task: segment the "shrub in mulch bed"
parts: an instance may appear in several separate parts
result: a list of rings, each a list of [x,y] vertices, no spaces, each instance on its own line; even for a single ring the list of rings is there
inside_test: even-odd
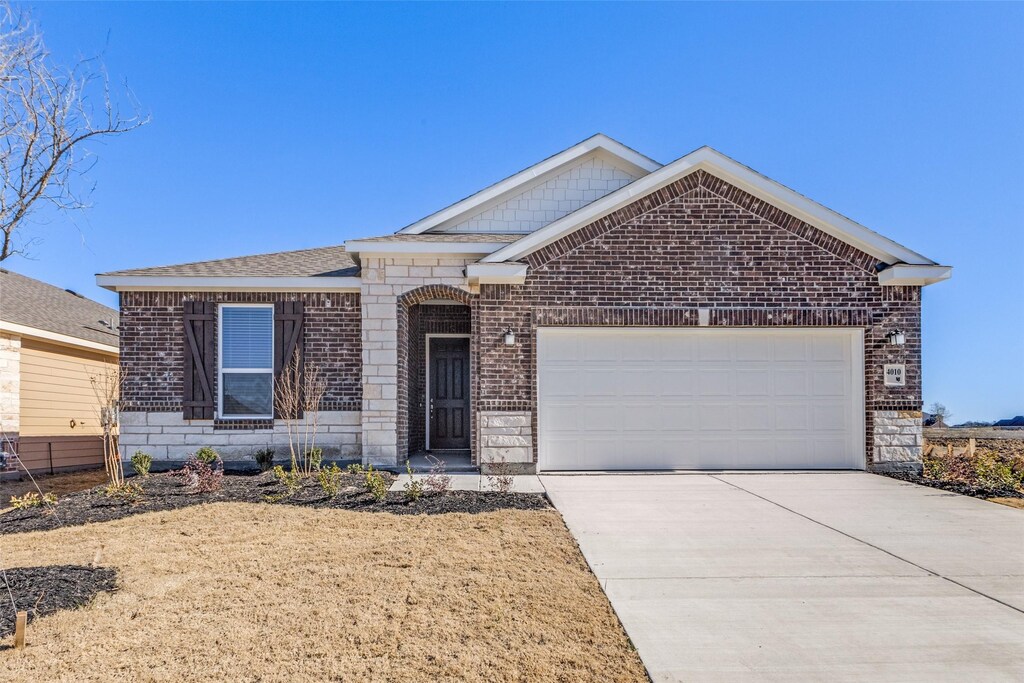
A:
[[[505,509],[545,509],[551,506],[543,495],[537,494],[452,491],[444,494],[426,493],[416,502],[408,502],[403,492],[389,492],[383,501],[377,501],[366,491],[363,476],[346,472],[341,475],[338,494],[332,496],[327,494],[314,477],[303,479],[297,490],[291,492],[270,472],[253,475],[224,475],[219,490],[196,493],[183,483],[182,478],[171,474],[152,474],[147,478],[138,477],[131,480],[141,486],[143,493],[134,501],[108,497],[101,487],[62,496],[54,508],[47,507],[10,511],[0,514],[0,535],[53,529],[61,527],[114,520],[141,513],[177,509],[211,502],[244,502],[407,514],[479,513]],[[389,487],[396,476],[381,471]]]
[[[117,571],[111,568],[70,565],[43,566],[10,568],[5,572],[10,592],[2,585],[4,573],[0,573],[0,638],[14,633],[16,612],[9,602],[12,593],[18,611],[27,611],[29,624],[35,619],[62,610],[75,609],[91,602],[98,593],[114,591],[116,586]]]

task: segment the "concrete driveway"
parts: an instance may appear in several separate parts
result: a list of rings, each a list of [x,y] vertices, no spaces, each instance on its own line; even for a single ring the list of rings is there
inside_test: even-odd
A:
[[[1024,511],[869,474],[851,473],[692,474],[544,476],[542,482],[576,539],[655,681],[819,680],[838,681],[1024,681]]]

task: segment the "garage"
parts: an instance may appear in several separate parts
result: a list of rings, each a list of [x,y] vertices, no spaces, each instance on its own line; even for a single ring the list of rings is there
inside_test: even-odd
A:
[[[864,469],[865,463],[863,330],[853,328],[660,328],[539,328],[538,333],[538,467],[542,470],[625,470]]]

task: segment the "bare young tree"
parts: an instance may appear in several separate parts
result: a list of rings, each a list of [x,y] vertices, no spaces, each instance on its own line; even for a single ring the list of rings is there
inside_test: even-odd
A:
[[[277,415],[285,422],[288,434],[292,471],[308,476],[319,466],[319,453],[316,449],[316,440],[319,424],[319,409],[327,389],[327,382],[319,366],[313,363],[304,363],[297,347],[291,360],[275,381],[274,402]]]
[[[123,116],[112,99],[108,77],[97,58],[82,59],[69,68],[55,64],[39,32],[26,14],[0,0],[0,262],[23,251],[33,241],[24,236],[28,220],[40,209],[47,206],[62,212],[85,208],[84,193],[75,183],[94,163],[86,147],[89,141],[130,131],[147,123],[133,102],[131,115]]]
[[[123,385],[123,376],[118,365],[111,362],[97,374],[89,376],[97,402],[97,410],[102,431],[104,463],[109,482],[114,487],[124,486],[124,470],[119,448],[119,411]]]
[[[929,407],[928,412],[934,417],[937,426],[948,426],[948,422],[952,418],[952,414],[945,405],[937,402],[935,402]]]

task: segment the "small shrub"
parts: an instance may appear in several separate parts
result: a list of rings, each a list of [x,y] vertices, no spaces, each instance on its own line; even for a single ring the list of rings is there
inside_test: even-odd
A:
[[[40,507],[47,505],[55,505],[57,501],[56,495],[51,492],[41,495],[36,492],[29,492],[20,497],[14,496],[10,497],[10,505],[15,509],[26,509]]]
[[[386,498],[388,490],[388,485],[383,476],[370,465],[365,469],[365,481],[366,489],[373,497],[378,502],[383,502]]]
[[[138,483],[132,482],[126,482],[119,484],[112,483],[105,487],[104,491],[104,495],[108,497],[130,503],[136,502],[143,495],[143,489]]]
[[[405,497],[408,502],[415,502],[421,498],[424,490],[424,482],[415,478],[412,471],[410,462],[407,458],[406,465],[407,473],[409,477],[409,481],[405,483],[404,487],[405,493]]]
[[[444,495],[451,490],[452,482],[452,477],[446,471],[446,462],[432,455],[428,455],[427,459],[431,466],[429,472],[424,481],[424,489],[430,492]]]
[[[275,450],[269,447],[255,451],[253,455],[255,461],[258,467],[260,472],[265,472],[270,470],[273,466],[273,461],[275,454]]]
[[[301,487],[301,473],[297,470],[286,471],[280,464],[273,468],[274,475],[282,485],[286,488],[289,495],[298,491]]]
[[[350,474],[361,476],[365,476],[365,471],[361,464],[357,463],[352,463],[347,466],[346,471]]]
[[[510,464],[500,459],[499,461],[491,464],[489,472],[486,476],[488,485],[491,489],[500,493],[509,493],[512,491],[514,484],[513,470]]]
[[[323,459],[323,453],[322,449],[318,447],[315,447],[306,452],[306,458],[312,471],[318,471],[321,467]]]
[[[130,460],[132,467],[136,474],[142,477],[148,477],[153,460],[152,456],[138,449],[133,455]]]
[[[994,453],[990,451],[981,451],[975,456],[974,473],[978,484],[986,488],[997,489],[1015,489],[1020,486],[1020,482],[1015,475],[1010,463],[1000,458]]]
[[[317,473],[318,482],[325,493],[332,497],[336,496],[340,490],[341,478],[343,472],[336,463],[332,463],[330,467],[319,469]]]
[[[220,456],[211,448],[204,448],[189,457],[177,474],[183,478],[187,488],[196,493],[217,491],[221,488],[224,466]],[[212,453],[212,460],[204,459],[209,457]]]
[[[220,457],[217,451],[211,447],[203,447],[196,451],[194,457],[201,462],[211,465],[220,460]]]

